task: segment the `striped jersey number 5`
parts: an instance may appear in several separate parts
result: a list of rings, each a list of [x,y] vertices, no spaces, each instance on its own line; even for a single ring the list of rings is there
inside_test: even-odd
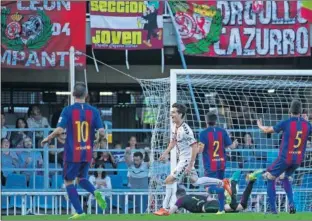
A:
[[[78,142],[82,142],[80,141],[86,142],[88,140],[89,136],[89,123],[86,121],[76,121],[75,123],[77,127],[77,134]]]
[[[214,150],[213,157],[219,157],[218,151],[220,146],[219,141],[214,141],[213,146],[214,146]]]
[[[297,148],[301,145],[302,139],[301,134],[302,136],[302,131],[298,131],[295,139],[297,140],[297,144],[293,146],[295,147],[293,148]]]

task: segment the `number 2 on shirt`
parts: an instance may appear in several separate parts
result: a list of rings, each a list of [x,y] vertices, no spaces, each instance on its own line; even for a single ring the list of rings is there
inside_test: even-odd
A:
[[[218,151],[219,151],[220,144],[219,141],[214,141],[213,146],[214,146],[214,150],[213,157],[219,157]]]
[[[80,141],[86,142],[89,138],[89,123],[86,121],[75,121],[75,122],[77,129],[77,134],[78,142],[82,142]]]

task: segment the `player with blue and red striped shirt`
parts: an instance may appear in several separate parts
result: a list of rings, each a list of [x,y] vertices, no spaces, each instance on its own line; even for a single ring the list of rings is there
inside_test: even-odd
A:
[[[69,219],[80,219],[85,217],[85,214],[82,209],[76,188],[72,182],[77,178],[80,186],[89,192],[94,195],[100,207],[104,210],[106,206],[105,198],[103,198],[101,193],[88,181],[87,177],[92,157],[93,146],[96,130],[99,130],[99,136],[105,136],[104,128],[100,116],[99,111],[94,107],[85,103],[85,101],[87,94],[87,86],[83,83],[79,82],[75,84],[73,95],[76,99],[74,104],[64,108],[62,112],[56,129],[46,138],[41,142],[42,146],[49,142],[57,136],[63,133],[66,128],[67,135],[64,147],[64,161],[63,174],[68,195],[71,202],[77,213]]]
[[[217,119],[217,115],[215,113],[209,112],[206,117],[207,129],[206,129],[200,133],[200,148],[199,152],[203,152],[203,163],[205,172],[205,176],[219,179],[223,180],[224,176],[226,161],[226,151],[225,153],[226,148],[235,148],[238,144],[237,139],[233,143],[225,129],[216,126]],[[207,191],[212,194],[218,194],[219,204],[219,212],[216,214],[220,214],[224,213],[224,203],[225,199],[224,194],[224,189],[216,186],[210,186]]]
[[[264,176],[267,180],[267,192],[269,199],[269,203],[271,207],[271,213],[275,214],[277,213],[276,206],[276,202],[275,179],[285,172],[285,176],[282,181],[289,203],[289,212],[292,214],[296,213],[295,205],[294,204],[292,187],[289,178],[300,165],[304,158],[308,138],[311,133],[311,124],[305,119],[300,116],[302,110],[302,106],[301,102],[297,100],[293,100],[291,104],[290,110],[291,116],[289,119],[282,121],[273,127],[267,127],[262,125],[262,121],[258,119],[258,127],[265,133],[278,133],[283,130],[282,140],[280,146],[279,156],[267,170]]]

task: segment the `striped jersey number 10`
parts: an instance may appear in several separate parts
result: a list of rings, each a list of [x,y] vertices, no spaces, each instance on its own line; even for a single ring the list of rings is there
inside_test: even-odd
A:
[[[77,136],[78,142],[82,142],[80,141],[86,142],[89,138],[89,123],[86,121],[76,121],[75,123],[77,127]]]

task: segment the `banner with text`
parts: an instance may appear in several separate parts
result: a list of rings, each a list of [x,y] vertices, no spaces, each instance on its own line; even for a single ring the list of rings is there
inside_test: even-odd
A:
[[[79,52],[86,53],[86,7],[85,2],[75,2],[62,0],[52,1],[33,1],[35,0],[25,1],[19,0],[17,1],[5,1],[1,2],[2,9],[1,10],[1,61],[2,67],[17,68],[30,68],[34,69],[55,68],[65,68],[69,67],[69,50],[72,45],[77,51],[75,57],[75,66],[85,67],[86,63],[86,57]]]
[[[90,18],[91,26],[92,48],[97,49],[132,50],[158,49],[163,48],[163,1],[90,1]]]
[[[245,57],[273,57],[310,56],[309,31],[309,24],[301,15],[300,11],[301,5],[300,1],[254,1],[211,1],[207,2],[197,1],[188,1],[184,2],[178,1],[169,1],[170,6],[174,14],[175,18],[176,26],[181,37],[183,53],[189,55],[204,56]]]

